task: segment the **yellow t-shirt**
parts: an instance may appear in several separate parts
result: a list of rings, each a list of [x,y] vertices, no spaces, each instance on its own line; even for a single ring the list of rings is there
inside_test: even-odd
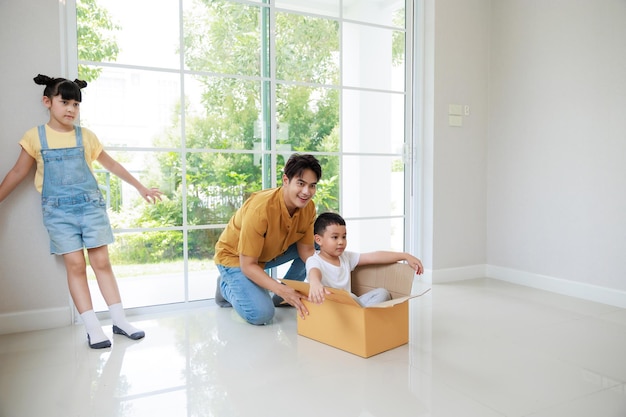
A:
[[[19,143],[26,152],[36,160],[37,167],[34,182],[36,188],[41,194],[43,186],[43,175],[44,171],[43,160],[41,154],[41,144],[39,139],[38,128],[34,127],[26,132]],[[103,146],[93,132],[86,128],[82,127],[82,134],[85,157],[88,167],[93,171],[92,164],[99,156],[103,149]],[[52,129],[46,124],[45,128],[48,147],[52,149],[76,147],[76,138],[75,131],[65,132],[59,132]]]
[[[265,263],[284,253],[293,243],[300,242],[310,245],[314,244],[313,226],[316,214],[315,205],[311,202],[301,209],[297,209],[293,216],[289,215],[284,200],[282,186],[253,193],[232,217],[216,244],[215,263],[230,267],[240,267],[239,254],[258,258],[260,267],[264,267]]]

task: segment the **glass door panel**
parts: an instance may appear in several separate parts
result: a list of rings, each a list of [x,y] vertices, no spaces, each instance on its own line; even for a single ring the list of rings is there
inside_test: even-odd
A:
[[[292,153],[313,153],[321,162],[323,173],[314,201],[318,212],[333,211],[342,214],[348,221],[351,251],[403,250],[405,230],[405,148],[411,95],[405,85],[407,61],[405,51],[407,33],[404,2],[315,1],[291,0],[228,1],[176,0],[121,2],[117,0],[77,0],[77,64],[79,77],[88,81],[81,110],[81,124],[93,130],[111,155],[148,186],[157,186],[166,194],[162,203],[147,205],[129,185],[96,166],[96,174],[107,201],[117,241],[109,249],[126,308],[179,303],[213,298],[218,273],[213,262],[215,241],[234,212],[254,191],[282,184],[282,166]],[[94,300],[100,295],[91,276]],[[97,310],[107,309],[99,298]]]
[[[404,216],[404,167],[401,155],[395,156],[377,156],[359,155],[357,156],[344,156],[343,161],[343,172],[347,174],[342,175],[342,211],[345,218],[361,218]]]
[[[177,230],[163,231],[120,232],[115,233],[115,243],[109,246],[109,254],[125,308],[129,308],[185,302],[184,285],[183,236],[182,231]],[[94,304],[94,311],[107,311],[107,306],[99,291],[93,271],[88,267],[88,281]]]

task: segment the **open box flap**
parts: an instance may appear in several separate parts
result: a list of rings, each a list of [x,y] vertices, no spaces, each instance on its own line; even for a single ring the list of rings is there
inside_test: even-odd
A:
[[[413,294],[409,296],[399,297],[401,298],[396,298],[367,307],[365,308],[388,308],[402,303],[410,299],[419,297],[425,294],[431,290],[430,286],[419,289],[419,292],[413,292]]]
[[[420,293],[415,286],[420,287],[422,281],[421,277],[417,275],[415,270],[405,263],[400,262],[389,264],[382,264],[360,265],[355,268],[351,275],[352,291],[359,296],[377,288],[384,288],[388,290],[394,299]]]
[[[325,287],[332,294],[326,294],[325,297],[328,300],[348,305],[356,306],[361,307],[359,303],[354,299],[350,293],[344,290]],[[292,280],[282,279],[281,282],[293,288],[300,293],[306,297],[308,297],[309,291],[309,283]]]
[[[428,284],[418,280],[415,284],[411,295],[396,298],[371,306],[366,307],[369,308],[388,308],[404,302],[410,299],[419,297],[425,294],[431,290],[431,286]],[[350,293],[344,290],[325,287],[332,294],[326,294],[325,299],[352,306],[362,307],[353,297]],[[309,283],[292,280],[280,280],[280,281],[293,288],[306,297],[308,297],[309,291]]]

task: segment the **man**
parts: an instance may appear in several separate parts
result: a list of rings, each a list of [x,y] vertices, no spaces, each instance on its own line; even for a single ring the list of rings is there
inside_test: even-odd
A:
[[[222,307],[232,306],[242,318],[254,325],[267,324],[273,318],[276,306],[290,305],[296,308],[302,318],[309,313],[301,300],[302,296],[291,288],[271,278],[265,270],[294,260],[284,278],[302,281],[306,278],[305,260],[315,252],[313,226],[316,215],[315,206],[312,200],[322,173],[320,163],[314,156],[293,154],[285,165],[282,180],[282,186],[253,193],[232,217],[216,244],[215,263],[220,274],[216,291],[215,302]],[[270,297],[269,291],[275,293],[274,297]]]

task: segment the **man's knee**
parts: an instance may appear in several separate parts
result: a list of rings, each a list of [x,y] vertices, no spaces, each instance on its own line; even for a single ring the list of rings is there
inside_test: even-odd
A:
[[[253,325],[263,325],[268,324],[274,318],[275,309],[273,305],[271,306],[266,306],[260,307],[256,309],[240,315],[249,323]]]

